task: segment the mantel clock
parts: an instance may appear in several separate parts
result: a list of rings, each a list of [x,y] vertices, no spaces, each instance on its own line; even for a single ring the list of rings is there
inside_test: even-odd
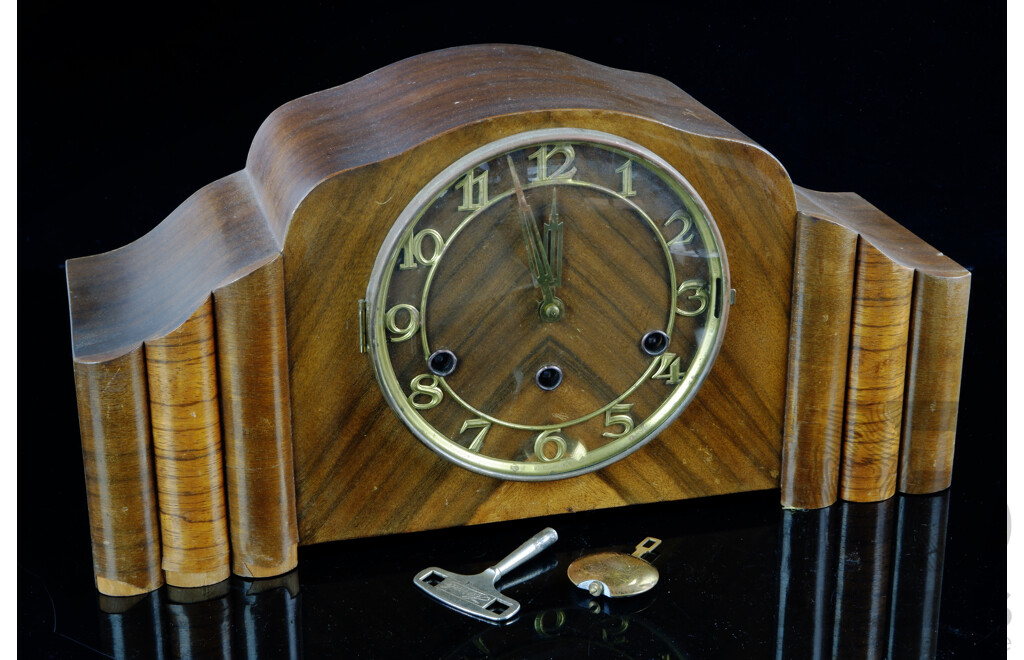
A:
[[[298,544],[780,487],[783,506],[805,508],[941,490],[949,485],[970,274],[856,195],[818,193],[795,186],[773,156],[670,83],[651,76],[611,69],[556,52],[520,46],[457,47],[404,60],[348,84],[295,100],[274,112],[257,132],[244,170],[201,188],[148,235],[117,251],[67,262],[73,348],[98,589],[113,596],[141,593],[162,585],[200,586],[237,574],[265,578],[294,568]]]

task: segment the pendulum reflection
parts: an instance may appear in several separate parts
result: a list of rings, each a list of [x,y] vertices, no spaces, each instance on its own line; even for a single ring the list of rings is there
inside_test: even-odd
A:
[[[682,660],[691,656],[681,650],[673,636],[639,614],[609,613],[597,600],[589,599],[589,606],[544,609],[521,614],[519,624],[503,628],[492,627],[484,628],[442,656],[446,660],[483,660],[487,658],[522,658],[571,659],[587,657],[594,658],[656,658],[666,660]]]
[[[385,619],[375,623],[353,614],[405,602],[408,575],[383,573],[356,580],[346,571],[337,579],[321,579],[306,596],[306,627],[322,634],[306,639],[307,651],[324,658],[337,648],[339,631],[349,631],[346,648],[365,646],[364,657],[391,657],[382,647],[392,644],[392,650],[429,645],[441,658],[514,657],[627,657],[761,657],[760,650],[785,660],[838,657],[935,659],[949,501],[947,492],[929,496],[899,496],[880,503],[843,503],[814,511],[772,511],[738,532],[670,537],[663,555],[664,581],[654,590],[625,599],[595,598],[570,584],[555,553],[537,558],[498,586],[504,590],[523,589],[530,594],[518,619],[505,628],[483,624],[437,609],[426,610],[395,631]],[[296,570],[285,576],[266,580],[231,580],[202,590],[163,588],[141,597],[100,598],[102,646],[110,658],[233,657],[302,658],[303,609]],[[348,566],[333,559],[331,566]]]

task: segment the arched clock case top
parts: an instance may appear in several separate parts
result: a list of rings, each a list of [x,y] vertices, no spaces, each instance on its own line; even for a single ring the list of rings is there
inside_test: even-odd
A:
[[[300,544],[779,487],[784,507],[807,508],[942,490],[950,481],[970,274],[856,195],[818,193],[794,186],[778,160],[673,85],[653,76],[606,68],[564,54],[523,46],[471,46],[412,57],[342,86],[300,98],[273,112],[257,132],[244,169],[198,190],[150,233],[120,250],[67,262],[73,346],[97,588],[111,596],[144,593],[166,583],[187,587],[216,583],[231,572],[250,577],[276,576],[295,567]],[[474,400],[520,415],[529,401],[564,401],[567,408],[518,426],[540,429],[505,438],[511,462],[576,461],[611,437],[643,437],[644,443],[567,478],[523,482],[467,470],[419,440],[387,402],[403,396],[424,407],[458,377],[446,370],[463,355],[457,374],[485,373],[471,341],[439,357],[435,373],[421,354],[423,373],[382,391],[368,347],[433,331],[413,326],[424,300],[458,303],[489,286],[520,298],[518,326],[498,314],[476,316],[495,381]],[[450,282],[385,307],[365,299],[379,253],[391,254],[391,265],[455,268],[458,246],[466,258],[501,253],[509,286],[480,266],[476,288],[453,289]],[[547,131],[613,136],[634,148],[604,166],[587,141],[562,140],[507,154],[516,177],[499,161],[431,190],[436,176],[485,145]],[[574,404],[589,395],[583,375],[601,372],[594,389],[617,378],[616,361],[648,367],[653,401],[684,386],[665,414],[644,413],[628,388],[602,390],[587,424],[565,432],[552,419],[573,419]],[[481,174],[505,207],[475,245],[464,241],[444,255],[442,224],[481,210]],[[486,420],[453,408],[443,437],[460,444],[454,453],[498,447]],[[684,357],[702,332],[687,319],[690,313],[729,316],[697,383],[683,384],[696,367]],[[729,258],[723,287],[691,256],[671,257],[688,249],[684,226],[712,226],[695,242],[711,253],[714,235]],[[426,190],[453,199],[438,224],[392,232],[401,214]],[[649,195],[631,186],[636,172],[649,172],[648,182],[678,178],[693,195]],[[624,318],[597,339],[572,344],[574,318]],[[645,296],[661,301],[668,329],[640,320],[620,348],[614,333],[650,311]],[[539,379],[502,385],[515,355]],[[637,245],[636,267],[600,270]],[[625,222],[630,213],[651,218],[644,226]],[[564,212],[568,234],[553,230]],[[538,354],[558,363],[532,365]]]

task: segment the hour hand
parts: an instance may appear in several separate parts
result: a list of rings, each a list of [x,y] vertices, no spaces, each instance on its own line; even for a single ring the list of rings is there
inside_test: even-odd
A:
[[[561,286],[562,280],[563,223],[559,219],[557,207],[557,186],[552,186],[552,199],[548,219],[544,225],[544,252],[547,256],[554,287]]]

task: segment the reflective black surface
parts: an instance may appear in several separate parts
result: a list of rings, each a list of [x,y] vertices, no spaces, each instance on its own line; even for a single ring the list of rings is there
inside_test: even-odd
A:
[[[614,11],[520,4],[492,12],[462,4],[412,9],[330,2],[320,6],[166,6],[148,21],[123,8],[36,2],[19,7],[18,152],[18,523],[15,601],[18,655],[25,658],[194,657],[349,658],[601,657],[622,658],[1000,657],[1004,653],[1006,377],[1005,6],[984,3],[917,6],[809,3],[741,11],[698,2],[667,8],[637,2],[614,5]],[[242,168],[249,143],[265,116],[288,100],[351,80],[406,56],[442,47],[481,42],[515,42],[554,48],[609,66],[648,72],[671,80],[774,154],[797,183],[815,190],[857,192],[974,273],[953,486],[945,497],[900,498],[876,505],[839,505],[817,512],[782,512],[775,491],[300,548],[298,574],[270,583],[233,580],[198,596],[166,589],[138,599],[111,602],[94,591],[71,362],[63,260],[116,248],[144,234],[198,188]],[[412,575],[430,564],[464,572],[480,571],[547,524],[560,531],[561,541],[510,578],[509,594],[524,605],[515,623],[498,628],[463,617],[427,599],[412,583]],[[665,540],[655,559],[663,580],[651,593],[626,601],[593,601],[565,578],[566,565],[583,551],[631,548],[648,534]]]
[[[25,652],[52,652],[57,657],[173,658],[177,657],[354,658],[428,657],[443,658],[953,658],[956,652],[995,653],[1001,650],[999,608],[973,596],[973,618],[956,598],[979,574],[952,574],[945,560],[949,546],[961,553],[964,545],[950,542],[948,522],[955,491],[868,504],[843,503],[818,511],[781,511],[775,491],[380,538],[334,543],[300,549],[300,569],[276,579],[247,581],[236,577],[207,589],[165,589],[135,598],[99,597],[82,583],[75,599],[70,589],[54,594],[53,583],[64,571],[58,570],[45,577],[20,570],[21,640]],[[498,583],[503,592],[522,603],[521,615],[503,627],[475,620],[443,607],[414,586],[412,576],[429,564],[468,574],[482,571],[547,523],[560,532],[560,541]],[[657,587],[644,595],[623,599],[594,598],[569,583],[565,569],[574,558],[593,550],[630,551],[634,539],[651,533],[664,541],[649,558],[662,575]]]

